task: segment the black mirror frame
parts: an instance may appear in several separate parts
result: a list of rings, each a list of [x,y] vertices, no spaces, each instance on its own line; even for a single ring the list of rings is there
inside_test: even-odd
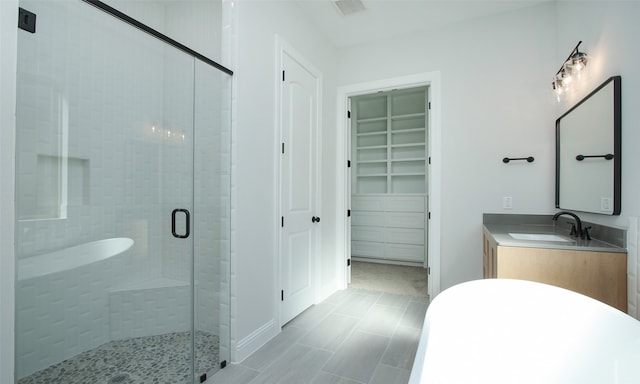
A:
[[[621,209],[621,76],[612,76],[604,82],[556,120],[556,175],[555,204],[556,208],[560,208],[560,127],[560,121],[605,86],[612,82],[614,87],[613,92],[613,117],[614,115],[613,130],[614,139],[613,143],[614,149],[613,157],[614,165],[613,186],[614,190],[613,195],[613,211],[610,215],[620,215]]]

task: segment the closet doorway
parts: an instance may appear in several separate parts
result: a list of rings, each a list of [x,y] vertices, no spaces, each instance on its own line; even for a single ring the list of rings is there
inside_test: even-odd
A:
[[[417,296],[427,296],[427,266],[428,168],[429,90],[427,85],[354,96],[350,98],[350,148],[351,256],[351,287],[372,289]]]

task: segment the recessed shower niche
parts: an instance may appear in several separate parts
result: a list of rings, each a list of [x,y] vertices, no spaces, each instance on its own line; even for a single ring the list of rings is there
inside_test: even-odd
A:
[[[19,219],[55,219],[67,217],[67,207],[72,206],[90,205],[90,168],[89,159],[55,156],[39,154],[36,156],[35,171],[31,172],[25,169],[20,170],[21,174],[32,173],[35,177],[25,177],[22,181],[21,190],[26,192],[18,200],[21,204],[18,210],[20,214]]]

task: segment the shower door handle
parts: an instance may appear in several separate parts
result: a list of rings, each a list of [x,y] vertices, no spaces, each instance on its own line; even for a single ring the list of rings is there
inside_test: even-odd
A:
[[[174,237],[178,238],[182,238],[182,239],[190,237],[190,212],[186,209],[173,209],[171,217],[171,223],[172,233]],[[176,217],[177,213],[184,213],[186,222],[185,233],[181,234],[177,233],[176,228]]]

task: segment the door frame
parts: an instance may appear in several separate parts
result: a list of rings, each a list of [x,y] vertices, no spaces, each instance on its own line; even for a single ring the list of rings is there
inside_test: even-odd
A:
[[[274,265],[273,276],[276,276],[274,291],[274,308],[277,308],[276,319],[278,328],[282,329],[282,303],[280,292],[282,285],[282,256],[280,216],[282,211],[281,200],[282,195],[281,190],[281,153],[282,133],[281,96],[283,62],[282,58],[285,53],[292,58],[316,78],[317,128],[315,136],[316,148],[316,189],[315,204],[317,213],[322,217],[322,190],[321,186],[322,158],[322,73],[302,55],[280,36],[276,34],[275,39],[276,60],[275,87],[275,139],[274,148],[276,148],[274,160],[275,178],[275,197],[276,195],[274,218],[279,223],[275,227],[275,254],[277,259]],[[318,304],[320,275],[320,263],[322,231],[321,224],[317,229],[315,251],[312,259],[313,276],[312,280],[314,296],[313,304]]]
[[[337,257],[339,288],[346,289],[350,275],[350,268],[347,263],[351,253],[350,220],[346,213],[350,208],[350,169],[347,164],[351,150],[349,136],[351,132],[350,121],[347,115],[350,97],[369,94],[381,91],[386,91],[424,86],[429,86],[428,96],[431,107],[429,113],[428,146],[428,211],[429,217],[427,227],[428,240],[427,255],[424,265],[429,270],[428,281],[428,297],[433,300],[440,292],[440,279],[441,201],[442,168],[441,161],[441,76],[439,71],[435,71],[347,85],[338,88],[337,97],[337,127],[339,134],[337,135],[338,175],[343,175],[337,179],[337,197],[339,217],[344,217],[337,224]]]

